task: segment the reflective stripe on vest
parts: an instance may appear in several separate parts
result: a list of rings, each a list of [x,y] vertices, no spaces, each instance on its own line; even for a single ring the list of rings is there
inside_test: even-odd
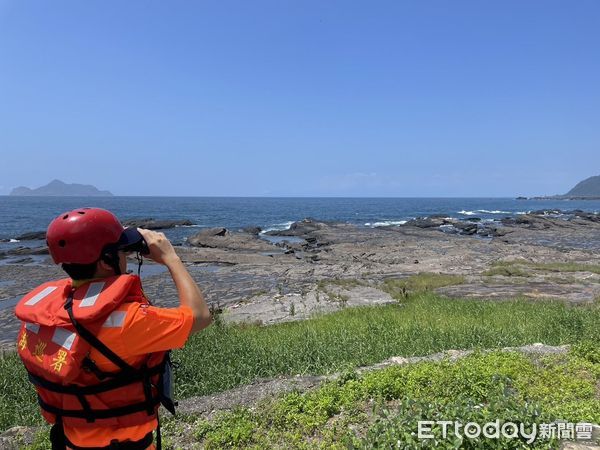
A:
[[[48,286],[38,293],[29,299],[24,303],[27,306],[33,306],[40,302],[43,299],[56,290],[58,288],[55,286]]]
[[[105,282],[91,282],[89,286],[83,299],[79,304],[80,308],[86,307],[90,307],[94,306],[101,292],[105,285]]]
[[[123,326],[127,312],[125,311],[113,311],[107,318],[103,325],[104,328],[120,328]]]

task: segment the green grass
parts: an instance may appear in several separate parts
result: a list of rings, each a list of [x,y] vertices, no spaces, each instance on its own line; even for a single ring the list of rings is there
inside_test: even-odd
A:
[[[415,434],[418,420],[461,420],[463,424],[471,421],[483,423],[497,419],[523,424],[530,430],[531,424],[565,420],[571,422],[600,422],[600,406],[596,385],[600,379],[599,347],[589,344],[573,351],[570,355],[548,356],[535,363],[519,353],[497,352],[471,355],[457,362],[426,362],[403,366],[395,366],[361,375],[349,371],[338,379],[306,393],[291,392],[253,409],[243,408],[220,414],[213,420],[192,420],[195,441],[208,449],[231,448],[325,448],[329,449],[356,448],[433,448],[496,448],[500,449],[547,448],[557,442],[538,441],[531,445],[516,439],[469,441],[456,438],[443,439],[438,429],[436,435],[437,441],[420,441]],[[176,432],[177,424],[170,423],[170,428]]]
[[[493,267],[489,269],[482,274],[485,276],[495,276],[518,277],[531,277],[532,274],[523,270],[523,269],[518,266],[514,265],[515,266],[501,266]]]
[[[318,281],[316,288],[317,292],[316,293],[318,299],[321,292],[326,295],[330,301],[338,302],[345,307],[349,299],[349,296],[342,293],[337,290],[332,290],[331,287],[350,290],[356,287],[364,285],[364,283],[355,279],[326,279]]]
[[[483,273],[486,276],[500,275],[505,276],[510,276],[531,277],[533,273],[525,271],[528,269],[545,272],[565,273],[574,272],[587,272],[596,274],[600,274],[600,265],[577,263],[536,263],[527,261],[515,260],[509,261],[497,261],[492,264],[491,268]]]
[[[485,302],[474,300],[451,300],[440,298],[432,294],[424,294],[412,298],[404,304],[375,307],[351,308],[305,321],[263,327],[255,325],[213,326],[192,338],[186,347],[174,356],[183,363],[178,371],[177,391],[180,397],[208,394],[251,382],[257,378],[283,375],[331,373],[345,368],[372,364],[396,355],[423,355],[448,349],[489,348],[521,345],[534,342],[556,345],[600,338],[600,304],[571,308],[561,302],[514,300],[502,302]]]
[[[555,272],[588,272],[596,274],[600,274],[600,265],[596,265],[579,263],[530,263],[529,265],[533,268],[537,270]]]
[[[568,276],[548,276],[543,279],[547,282],[549,282],[559,284],[576,284],[581,283],[581,280],[574,277]]]
[[[0,358],[0,406],[0,433],[11,426],[38,424],[42,422],[40,413],[33,387],[28,380],[26,372],[21,361],[16,353],[10,353]]]
[[[382,288],[393,296],[399,299],[404,299],[411,295],[426,293],[442,287],[454,285],[464,284],[466,279],[462,276],[456,275],[429,273],[421,273],[402,279],[388,279],[384,281]]]
[[[411,297],[402,304],[373,307],[352,308],[302,321],[269,326],[217,324],[192,337],[184,349],[175,353],[174,358],[182,364],[176,372],[176,390],[178,398],[209,394],[252,382],[257,378],[301,374],[326,374],[353,367],[373,364],[394,356],[423,355],[449,349],[486,348],[521,345],[538,342],[554,345],[600,340],[600,304],[575,307],[569,307],[561,302],[516,300],[501,302],[486,302],[475,300],[450,300],[427,293]],[[0,431],[14,425],[27,425],[41,422],[32,388],[26,380],[26,373],[15,354],[0,360],[0,405]]]

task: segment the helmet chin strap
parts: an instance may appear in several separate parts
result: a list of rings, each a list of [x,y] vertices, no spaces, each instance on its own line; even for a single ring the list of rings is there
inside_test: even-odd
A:
[[[136,252],[136,253],[135,257],[138,263],[137,274],[139,276],[141,276],[141,269],[143,262],[143,258],[140,252]],[[131,269],[126,272],[128,273],[132,273]]]
[[[111,260],[109,264],[113,269],[115,273],[115,275],[121,275],[122,273],[121,271],[119,261],[117,256],[116,260],[115,258],[111,258]]]
[[[138,276],[141,276],[141,269],[143,262],[143,258],[140,252],[136,252],[136,259],[138,262],[138,271],[137,269]]]
[[[120,266],[119,255],[117,249],[111,248],[113,249],[107,249],[104,251],[101,259],[114,270],[115,275],[121,275],[122,273]]]
[[[112,251],[105,254],[103,258],[104,262],[106,262],[113,270],[116,275],[121,275],[123,274],[120,267],[120,260],[119,256],[118,251]],[[140,252],[136,252],[136,259],[138,263],[137,273],[139,277],[141,274],[141,269],[143,262],[143,258]],[[129,273],[129,271],[126,272]]]

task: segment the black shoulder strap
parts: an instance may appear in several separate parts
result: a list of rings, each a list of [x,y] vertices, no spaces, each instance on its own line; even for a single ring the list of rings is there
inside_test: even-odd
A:
[[[92,333],[75,319],[73,312],[73,292],[71,292],[65,303],[64,307],[67,311],[70,319],[79,336],[86,340],[89,344],[101,353],[108,359],[120,368],[122,371],[132,375],[140,373],[139,371],[127,363],[103,343]]]

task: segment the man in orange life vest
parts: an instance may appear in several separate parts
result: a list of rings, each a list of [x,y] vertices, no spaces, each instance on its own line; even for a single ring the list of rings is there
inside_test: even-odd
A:
[[[70,277],[45,283],[24,296],[14,310],[22,323],[17,342],[17,350],[37,391],[42,414],[51,425],[52,449],[84,449],[137,450],[154,449],[153,433],[156,429],[156,446],[160,448],[160,429],[157,412],[160,404],[174,413],[174,404],[170,398],[171,366],[169,350],[182,347],[190,336],[211,324],[211,315],[201,292],[164,234],[142,229],[124,228],[111,212],[97,208],[81,208],[60,215],[48,226],[47,239],[49,251],[55,263],[60,264]],[[180,306],[176,308],[160,308],[153,306],[145,296],[138,276],[126,274],[127,254],[133,251],[147,255],[154,261],[167,266],[178,291]]]

